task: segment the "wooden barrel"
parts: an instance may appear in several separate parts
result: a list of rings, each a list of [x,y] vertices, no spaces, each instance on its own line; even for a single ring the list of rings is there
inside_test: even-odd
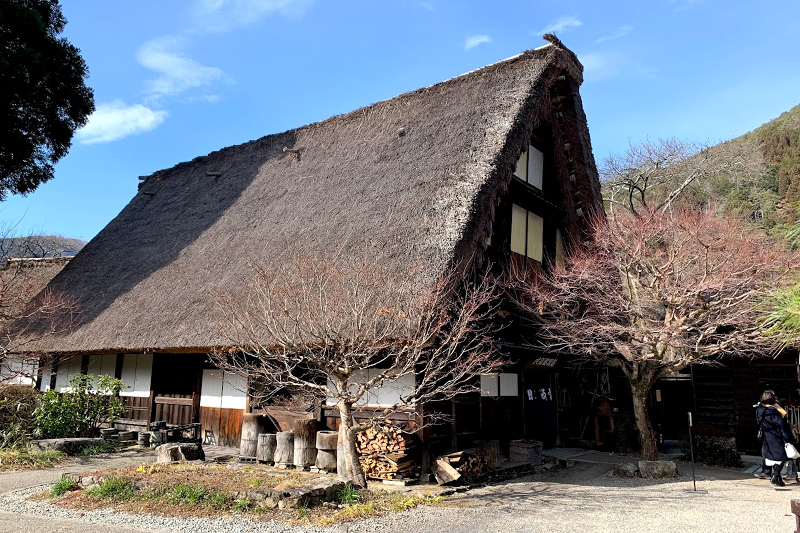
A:
[[[298,468],[306,468],[315,465],[317,451],[316,444],[316,420],[312,419],[302,419],[296,421],[294,427],[294,465]]]
[[[338,431],[323,430],[317,431],[316,440],[316,448],[319,450],[323,450],[336,451],[338,439]]]
[[[138,435],[138,446],[142,447],[146,447],[149,446],[150,442],[150,433],[148,432],[139,432]]]
[[[274,458],[274,462],[277,464],[281,464],[286,465],[293,464],[294,444],[294,433],[290,431],[288,432],[278,432],[276,435],[276,448]]]
[[[321,471],[332,472],[337,472],[337,454],[336,450],[326,450],[318,449],[314,466]]]
[[[243,413],[241,440],[240,441],[240,456],[245,457],[256,457],[258,442],[258,435],[261,433],[266,433],[269,424],[266,418],[261,415],[253,413]]]
[[[258,445],[256,455],[257,461],[270,463],[274,462],[275,453],[277,445],[277,438],[275,433],[263,433],[258,435]]]

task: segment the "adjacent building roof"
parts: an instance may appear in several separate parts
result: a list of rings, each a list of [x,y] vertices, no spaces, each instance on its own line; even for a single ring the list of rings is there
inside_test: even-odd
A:
[[[220,292],[245,295],[252,274],[251,263],[277,262],[291,245],[309,253],[331,249],[370,256],[375,262],[402,270],[413,264],[427,264],[427,270],[409,283],[430,283],[456,262],[481,255],[499,196],[505,193],[517,159],[532,132],[560,101],[575,126],[570,129],[577,177],[575,199],[584,211],[602,210],[597,176],[577,87],[582,83],[582,65],[555,37],[553,43],[458,77],[317,123],[217,151],[148,176],[131,202],[98,234],[50,284],[50,288],[78,299],[82,324],[63,336],[45,339],[36,348],[57,353],[194,350],[224,344],[218,333],[217,312],[209,294]]]

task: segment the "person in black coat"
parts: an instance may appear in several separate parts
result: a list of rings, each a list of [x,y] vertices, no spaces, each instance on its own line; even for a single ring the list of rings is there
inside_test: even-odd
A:
[[[761,394],[760,404],[756,411],[756,421],[763,435],[762,448],[762,454],[767,465],[771,467],[771,483],[776,486],[785,486],[781,476],[781,470],[788,459],[785,449],[785,442],[791,442],[791,437],[783,420],[783,416],[776,404],[776,397],[774,391],[766,390]]]

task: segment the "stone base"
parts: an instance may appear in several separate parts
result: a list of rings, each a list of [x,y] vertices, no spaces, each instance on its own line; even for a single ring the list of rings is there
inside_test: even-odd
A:
[[[616,466],[609,473],[610,476],[624,478],[632,478],[637,477],[639,473],[637,465],[630,463],[624,463]]]
[[[160,445],[156,449],[156,463],[166,463],[182,461],[205,460],[205,454],[200,443],[168,443]]]
[[[648,479],[655,479],[674,478],[678,475],[676,462],[670,461],[648,461],[640,460],[638,463],[638,468],[642,477]]]

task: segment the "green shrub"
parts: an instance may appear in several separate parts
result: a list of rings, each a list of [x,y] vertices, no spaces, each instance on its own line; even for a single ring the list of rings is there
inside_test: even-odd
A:
[[[40,393],[30,386],[26,385],[0,385],[0,448],[8,448],[23,445],[34,431],[35,427],[33,414],[38,405]]]
[[[170,496],[171,502],[182,504],[201,504],[209,492],[203,485],[190,485],[183,483],[181,483],[173,487]]]
[[[59,497],[67,492],[72,490],[77,487],[77,482],[71,477],[67,476],[63,477],[51,487],[50,494],[54,497]]]
[[[109,476],[104,479],[97,485],[87,490],[87,494],[98,498],[109,499],[117,501],[123,501],[132,499],[134,497],[136,490],[131,481],[123,477],[115,476]]]
[[[43,438],[92,437],[97,435],[100,423],[110,423],[124,412],[124,406],[117,394],[125,387],[123,381],[106,375],[94,376],[80,374],[72,377],[69,381],[71,392],[61,394],[52,390],[46,391],[34,413],[37,437]]]

